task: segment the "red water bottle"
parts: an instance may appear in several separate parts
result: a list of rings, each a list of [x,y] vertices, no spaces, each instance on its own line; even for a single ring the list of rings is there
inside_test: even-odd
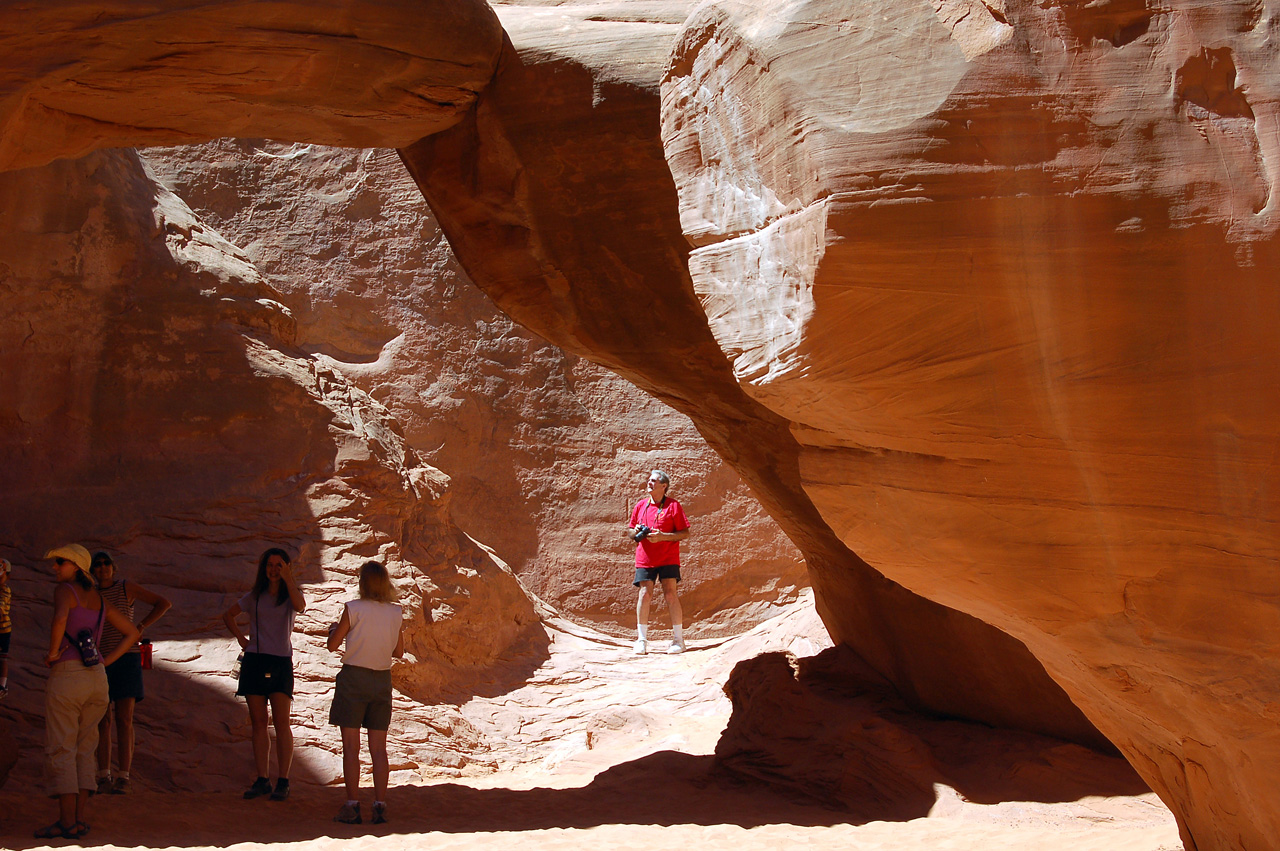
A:
[[[152,644],[149,638],[143,638],[139,643],[139,648],[141,656],[141,668],[145,670],[152,670]]]

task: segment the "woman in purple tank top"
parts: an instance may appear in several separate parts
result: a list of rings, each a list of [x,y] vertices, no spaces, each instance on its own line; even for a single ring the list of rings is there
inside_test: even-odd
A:
[[[95,783],[98,724],[108,705],[108,689],[104,665],[114,662],[138,640],[138,630],[117,610],[102,599],[90,575],[90,552],[79,544],[69,544],[49,551],[44,558],[53,560],[56,585],[49,649],[44,661],[51,669],[45,697],[47,775],[51,780],[49,792],[59,800],[59,820],[35,832],[35,838],[81,838],[90,831],[86,818],[87,801]],[[104,622],[108,622],[124,636],[120,644],[108,654],[96,656]],[[93,635],[93,652],[85,656],[76,638],[84,631]]]

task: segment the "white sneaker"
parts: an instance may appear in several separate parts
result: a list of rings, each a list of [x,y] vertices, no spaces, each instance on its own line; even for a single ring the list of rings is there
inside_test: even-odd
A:
[[[672,641],[667,650],[667,654],[678,654],[683,653],[686,649],[685,645],[683,641]]]
[[[637,655],[643,655],[648,653],[648,643],[646,639],[637,639],[633,646],[633,653]]]

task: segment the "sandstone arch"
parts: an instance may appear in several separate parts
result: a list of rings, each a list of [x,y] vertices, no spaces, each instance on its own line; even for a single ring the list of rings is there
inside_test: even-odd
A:
[[[47,634],[48,576],[37,560],[50,541],[73,536],[92,548],[111,548],[126,578],[162,589],[176,602],[175,617],[161,629],[159,688],[149,698],[159,722],[148,732],[154,752],[171,754],[171,765],[150,764],[151,778],[185,790],[224,786],[242,758],[221,744],[242,738],[243,708],[231,696],[234,653],[218,617],[248,586],[258,552],[270,544],[290,548],[311,605],[299,618],[296,713],[305,728],[321,712],[333,673],[320,641],[362,560],[378,557],[390,566],[408,610],[406,644],[413,661],[397,670],[401,692],[428,699],[441,693],[491,688],[514,667],[530,667],[546,655],[547,638],[528,595],[505,567],[455,526],[448,512],[447,476],[421,462],[400,436],[386,410],[342,375],[296,348],[294,319],[268,283],[237,249],[201,223],[181,201],[149,179],[135,151],[114,149],[40,168],[0,174],[0,203],[8,225],[0,236],[0,280],[6,309],[0,322],[0,368],[7,390],[0,404],[1,507],[9,519],[4,554],[14,562],[15,665],[23,666],[5,710],[33,720],[13,727],[24,738],[39,730],[40,676],[29,665]],[[319,748],[299,763],[300,776],[329,781],[333,764]],[[422,708],[441,729],[466,730],[444,707]],[[443,733],[415,729],[416,744],[440,744]]]
[[[405,157],[411,168],[430,163],[432,172],[416,174],[477,282],[506,310],[561,345],[608,365],[694,417],[702,430],[739,469],[808,557],[828,623],[833,608],[859,612],[835,637],[852,644],[921,707],[1098,742],[1097,734],[1021,645],[974,619],[934,605],[887,582],[833,538],[797,485],[794,447],[783,422],[750,401],[732,383],[700,320],[683,260],[687,250],[674,215],[674,198],[656,133],[658,72],[687,5],[676,4],[622,25],[638,49],[617,63],[613,40],[556,46],[557,32],[529,78],[515,74],[516,52],[506,49],[512,89],[560,78],[561,112],[541,110],[527,101],[512,103],[515,131],[536,131],[527,139],[549,173],[532,172],[553,195],[560,164],[554,151],[539,152],[536,124],[540,119],[552,145],[562,141],[574,109],[597,113],[608,160],[619,167],[627,162],[644,185],[616,185],[630,196],[613,210],[603,209],[592,188],[564,171],[573,199],[571,220],[544,223],[559,246],[558,262],[569,261],[587,233],[612,226],[610,239],[568,279],[555,268],[525,266],[531,258],[506,242],[512,224],[501,224],[495,240],[490,216],[522,217],[509,172],[516,165],[499,134],[477,149],[473,119],[461,133],[429,139]],[[672,330],[701,341],[683,348],[702,375],[697,386],[655,381],[658,373],[635,366],[650,360],[636,338],[646,336],[649,323],[618,324],[618,289],[602,301],[591,289],[598,284],[632,286],[636,301],[654,298]],[[276,136],[306,135],[290,122],[280,123],[280,104],[243,103],[230,115],[190,108],[185,100],[153,97],[146,108],[171,111],[203,131],[167,135],[129,125],[113,125],[112,145],[210,137],[245,126],[242,122],[268,122]],[[72,60],[80,49],[75,42],[27,40],[10,34],[25,49],[13,53],[17,67],[10,75],[10,114],[32,97],[31,67],[44,67],[64,48]],[[71,155],[105,141],[86,131],[62,133],[56,125],[48,137],[31,134],[44,158]],[[554,307],[567,307],[566,296],[585,300],[588,310],[531,312],[509,289],[512,281],[532,285],[535,298],[554,297]],[[494,32],[482,4],[467,6],[479,22],[467,48],[484,54]],[[149,65],[142,67],[144,81],[182,92],[189,79]],[[349,22],[372,10],[362,3],[334,6],[345,35],[360,41]],[[515,276],[491,273],[473,253],[514,260]],[[304,86],[295,104],[304,129],[317,94]],[[479,212],[478,226],[464,232],[450,224],[472,207]],[[111,46],[116,61],[128,61],[137,39]],[[55,91],[79,90],[74,72],[56,80]],[[979,678],[958,684],[946,671],[979,670]],[[473,91],[483,85],[483,73],[469,68],[465,87]],[[984,671],[973,659],[1004,659],[1003,668]],[[209,10],[224,16],[217,5],[189,12],[202,25]],[[319,97],[344,95],[322,84]],[[207,70],[198,64],[188,72],[198,77]],[[459,195],[454,177],[470,188]],[[169,25],[185,21],[180,9]],[[609,352],[620,347],[630,359]],[[231,16],[245,12],[228,4]],[[509,26],[530,26],[516,18]]]
[[[904,130],[892,116],[854,115],[822,133],[882,133],[858,166],[814,160],[786,162],[800,147],[779,139],[774,171],[762,174],[752,152],[728,151],[780,199],[780,211],[732,227],[680,228],[672,204],[679,188],[687,209],[699,207],[694,176],[708,157],[688,163],[681,119],[718,106],[688,98],[669,108],[665,156],[658,146],[654,52],[665,53],[690,7],[677,3],[627,26],[650,26],[641,63],[605,57],[598,45],[529,41],[507,50],[496,81],[461,125],[405,149],[406,157],[476,281],[512,314],[561,344],[606,363],[689,413],[753,484],[807,553],[827,625],[923,706],[1014,723],[1053,724],[1066,735],[1091,735],[1020,645],[971,617],[936,607],[885,581],[847,548],[850,543],[907,585],[1000,625],[1027,641],[1178,812],[1189,848],[1268,848],[1280,833],[1270,801],[1275,745],[1268,718],[1275,670],[1264,654],[1275,620],[1269,602],[1275,508],[1265,484],[1273,473],[1274,306],[1264,271],[1274,266],[1269,155],[1275,142],[1258,123],[1275,112],[1264,23],[1254,4],[1178,4],[1158,18],[1138,20],[1123,3],[1122,26],[1084,27],[1080,4],[984,4],[989,22],[930,33],[945,64]],[[913,184],[892,182],[921,163],[967,168],[971,182],[949,199],[1000,198],[1000,168],[1025,190],[964,220],[975,238],[990,221],[1057,234],[1071,250],[1109,251],[1143,287],[1120,292],[1126,309],[1109,312],[1094,280],[1076,273],[1075,303],[1090,322],[1062,322],[1052,286],[997,326],[1019,332],[1029,354],[1017,361],[1018,342],[987,339],[983,351],[954,350],[933,380],[962,382],[988,373],[994,352],[1005,353],[1021,388],[1054,390],[1025,416],[1059,424],[1087,411],[1078,435],[1050,435],[1063,449],[1044,469],[1070,469],[1078,452],[1087,455],[1082,488],[1065,496],[1100,513],[1105,551],[1073,564],[1108,563],[1106,585],[1077,597],[1053,576],[1043,587],[1017,580],[1027,561],[1044,566],[1046,546],[1086,540],[1089,524],[1070,514],[1018,522],[1029,533],[1014,557],[989,542],[1004,540],[983,501],[1030,505],[1037,511],[1061,498],[1054,475],[1028,476],[1007,455],[1003,473],[957,509],[961,481],[974,486],[973,468],[935,451],[935,438],[904,434],[931,403],[889,425],[904,432],[892,446],[849,428],[830,392],[806,388],[802,410],[791,390],[762,380],[794,370],[793,354],[821,365],[838,341],[840,307],[784,317],[800,330],[788,352],[754,348],[759,336],[736,339],[691,320],[726,296],[709,286],[720,270],[741,270],[742,235],[770,229],[768,251],[812,275],[846,274],[868,260],[846,245],[827,254],[827,231],[846,237],[906,226],[914,210],[883,203],[869,212],[847,193],[910,193]],[[1118,87],[1150,124],[1127,124],[1121,140],[1146,167],[1137,181],[1116,180],[1103,202],[1085,192],[1095,171],[1072,172],[1064,193],[1042,165],[1086,148],[1090,135],[1057,100],[1023,97],[991,122],[973,104],[1026,73],[1024,50],[1045,32],[1062,43],[1051,55],[1105,97],[1105,75],[1130,66],[1135,51],[1171,72],[1146,94]],[[1120,342],[1121,378],[1152,369],[1174,383],[1182,375],[1203,394],[1175,392],[1196,413],[1166,432],[1134,398],[1089,398],[1090,365],[1063,354],[1089,348],[1093,321]],[[1161,100],[1177,68],[1226,40],[1253,120],[1236,104],[1227,116],[1209,112],[1188,87],[1183,111]],[[796,33],[738,32],[747,10],[720,3],[689,24],[669,84],[696,72],[697,51],[714,44],[733,56],[770,52]],[[643,301],[657,291],[665,322],[691,340],[682,360],[699,363],[696,383],[670,381],[617,309],[619,301]],[[1251,177],[1236,187],[1231,169],[1201,173],[1205,214],[1166,160],[1142,158],[1144,140],[1198,139],[1238,155]],[[1191,460],[1213,494],[1181,493],[1173,476],[1153,500],[1140,485],[1167,477],[1169,460],[1133,473],[1139,453],[1111,441],[1136,424],[1173,448],[1162,457]],[[1140,323],[1124,322],[1168,289],[1180,297],[1162,313],[1187,324],[1169,350],[1208,358],[1121,358]],[[769,77],[744,76],[721,83],[748,104],[770,106],[753,116],[760,133],[792,127],[812,106],[800,91],[756,99]],[[993,656],[1016,661],[1022,688],[1045,702],[1018,704],[981,685],[958,693],[942,677]],[[1088,491],[1119,468],[1138,498],[1094,501]],[[906,495],[913,480],[938,474],[955,477],[940,503]],[[947,637],[945,658],[910,651],[921,622]],[[1125,254],[1148,230],[1188,264],[1169,264],[1159,252]],[[1073,393],[1026,366],[1047,361],[1072,366]],[[913,552],[907,532],[922,522],[946,543]],[[1221,582],[1203,583],[1195,553],[1218,552]],[[595,161],[561,122],[570,119],[597,144]],[[722,360],[755,354],[740,384]],[[1202,283],[1229,268],[1229,292],[1208,294]],[[705,248],[687,277],[685,231]],[[881,386],[881,400],[921,398],[892,382]],[[892,498],[893,523],[877,528],[877,500]],[[866,387],[839,362],[822,376]],[[602,181],[620,172],[645,176],[647,187]],[[1053,283],[1063,267],[1043,261],[1033,278]],[[969,433],[980,443],[1004,420],[996,416]],[[1113,553],[1147,552],[1137,568],[1122,566]],[[1011,132],[1025,134],[1037,149],[1004,146]],[[934,3],[907,10],[929,27]],[[823,52],[825,39],[801,30],[804,45]],[[1125,503],[1152,509],[1144,519],[1114,507]],[[939,266],[945,273],[965,251],[956,247]],[[999,569],[991,582],[975,583],[973,572]],[[551,85],[551,110],[532,99]],[[933,20],[947,28],[965,16],[942,14]],[[919,143],[907,157],[896,131]],[[1139,352],[1163,345],[1138,333]],[[1221,678],[1222,670],[1248,672],[1244,681]],[[516,8],[507,10],[509,31],[521,24]],[[559,206],[547,211],[539,199],[558,194]],[[908,242],[897,259],[917,257]],[[1163,203],[1142,205],[1147,190]],[[1185,586],[1203,594],[1188,603]]]
[[[0,38],[5,55],[0,91],[0,169],[27,168],[101,148],[186,143],[224,135],[363,147],[401,147],[454,123],[491,76],[501,44],[501,28],[487,4],[473,0],[431,0],[427,2],[340,0],[259,4],[223,0],[156,3],[131,0],[105,8],[91,3],[62,2],[8,7],[0,20]]]
[[[1277,62],[1261,45],[1272,16],[1256,4],[1031,3],[775,4],[767,10],[730,0],[704,4],[686,23],[664,82],[664,140],[679,192],[695,287],[744,391],[789,422],[799,442],[802,486],[840,538],[903,585],[974,614],[1022,639],[1176,812],[1188,849],[1269,848],[1280,836],[1275,804],[1277,735],[1269,717],[1274,695],[1275,571],[1278,343],[1274,270],[1280,251],[1273,196]]]

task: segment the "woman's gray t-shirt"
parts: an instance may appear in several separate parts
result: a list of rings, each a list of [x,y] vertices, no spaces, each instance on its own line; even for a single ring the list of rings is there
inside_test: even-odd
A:
[[[239,599],[239,607],[249,616],[249,641],[246,651],[292,658],[291,640],[296,612],[290,598],[286,597],[282,604],[277,604],[275,595],[266,590],[256,597],[251,590]]]

